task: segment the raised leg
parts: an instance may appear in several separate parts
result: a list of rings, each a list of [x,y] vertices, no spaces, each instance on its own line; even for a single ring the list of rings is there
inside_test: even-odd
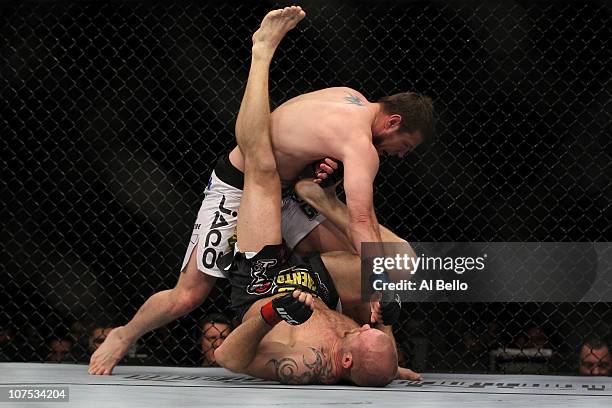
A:
[[[299,196],[310,205],[322,214],[335,225],[337,229],[348,235],[348,210],[345,204],[338,199],[335,192],[335,187],[322,188],[311,180],[304,179],[296,183],[295,189]],[[402,243],[407,242],[385,227],[380,224],[381,236],[383,242],[395,242]]]
[[[238,247],[243,252],[257,252],[267,244],[277,244],[281,242],[280,213],[281,200],[280,181],[277,171],[270,138],[270,113],[268,91],[269,68],[274,53],[278,45],[287,32],[296,26],[299,21],[304,18],[305,14],[300,7],[293,6],[268,13],[253,36],[252,60],[248,80],[236,124],[236,139],[245,161],[245,180],[237,224]]]
[[[245,182],[237,226],[240,250],[257,252],[266,244],[281,243],[280,222],[280,183],[272,150],[269,131],[270,113],[268,97],[268,81],[269,67],[275,50],[286,33],[297,25],[305,15],[300,7],[289,7],[268,13],[253,36],[253,50],[250,73],[236,125],[236,136],[238,144],[245,157]],[[197,270],[197,248],[193,253],[175,288],[156,293],[147,300],[128,324],[114,329],[91,358],[89,369],[90,374],[109,375],[128,350],[129,346],[145,333],[170,322],[194,309],[207,297],[216,279]]]

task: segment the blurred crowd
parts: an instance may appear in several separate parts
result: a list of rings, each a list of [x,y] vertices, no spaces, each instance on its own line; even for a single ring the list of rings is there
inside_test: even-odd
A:
[[[222,313],[213,313],[204,317],[199,323],[190,341],[183,335],[175,336],[168,327],[162,327],[144,338],[130,349],[125,358],[124,364],[157,365],[176,365],[177,361],[187,365],[200,365],[206,367],[215,367],[214,350],[222,344],[234,327],[232,319]],[[88,363],[91,356],[103,343],[113,327],[104,325],[94,326],[88,329],[79,322],[73,322],[66,333],[43,338],[34,330],[30,329],[20,333],[16,327],[9,325],[0,326],[0,362],[38,362],[42,360],[48,363]]]
[[[513,336],[508,334],[496,320],[472,324],[465,323],[460,336],[452,335],[443,339],[433,338],[427,333],[422,332],[419,336],[418,322],[409,321],[404,324],[405,332],[414,334],[397,339],[400,359],[406,362],[408,366],[418,371],[426,371],[472,373],[538,374],[571,374],[587,376],[609,376],[612,359],[609,347],[610,343],[605,336],[581,337],[578,333],[575,339],[564,338],[560,339],[552,338],[543,326],[531,325],[520,330]]]
[[[609,376],[612,359],[608,341],[601,337],[591,337],[578,341],[574,356],[563,356],[556,348],[543,327],[535,325],[528,327],[513,338],[506,337],[495,320],[482,325],[482,331],[467,326],[459,340],[451,347],[436,347],[432,340],[424,336],[397,337],[399,364],[420,371],[447,371],[456,372],[541,374],[550,372],[549,368],[555,360],[564,358],[571,360],[568,372],[586,376]],[[212,313],[205,316],[199,321],[190,339],[183,335],[175,335],[169,327],[161,328],[142,339],[130,349],[122,364],[157,365],[195,365],[215,368],[214,350],[220,346],[235,326],[231,318],[222,313]],[[56,335],[43,339],[32,329],[19,333],[16,327],[8,325],[0,327],[0,361],[40,361],[42,355],[47,363],[88,363],[91,356],[104,341],[113,327],[102,325],[87,328],[78,321],[71,324],[68,331],[62,335]],[[407,332],[419,332],[408,327]],[[416,324],[408,320],[407,325]]]

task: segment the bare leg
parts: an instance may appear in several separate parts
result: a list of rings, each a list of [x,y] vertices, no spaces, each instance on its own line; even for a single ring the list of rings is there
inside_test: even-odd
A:
[[[360,259],[358,255],[340,251],[321,254],[321,258],[326,268],[329,272],[340,297],[342,303],[343,309],[349,309],[361,305]],[[369,323],[369,307],[368,314],[362,319],[364,323]]]
[[[339,292],[344,307],[363,309],[364,315],[352,316],[358,320],[369,321],[369,304],[367,307],[360,306],[361,301],[360,294],[361,287],[360,272],[361,265],[360,258],[356,253],[344,252],[329,252],[321,255],[322,260],[329,271]],[[339,230],[344,231],[348,236],[348,212],[345,204],[338,199],[335,193],[335,186],[323,189],[317,184],[309,180],[302,180],[297,183],[295,188],[298,195],[331,221]],[[381,225],[380,229],[384,242],[393,242],[406,243],[406,241],[400,238],[389,230]],[[409,256],[415,256],[412,251]]]
[[[296,194],[328,219],[331,223],[349,239],[349,221],[347,206],[339,200],[336,195],[336,186],[332,186],[324,189],[317,184],[310,180],[304,179],[297,182],[295,186]]]
[[[311,231],[294,247],[294,251],[303,256],[313,252],[327,253],[328,252],[339,251],[354,252],[352,244],[348,239],[344,232],[337,228],[334,223],[327,219],[318,225]]]
[[[264,19],[259,30],[253,36],[253,56],[249,78],[236,125],[236,133],[238,144],[245,154],[245,187],[242,201],[250,204],[241,205],[238,223],[238,233],[240,237],[240,248],[244,251],[258,251],[262,247],[261,243],[280,243],[280,185],[269,137],[268,69],[277,46],[286,33],[296,25],[306,14],[298,7],[289,7],[271,12]],[[91,358],[89,370],[90,374],[99,374],[110,375],[114,367],[123,357],[131,344],[145,333],[170,322],[194,309],[206,298],[214,285],[216,279],[197,270],[197,248],[193,253],[185,270],[174,289],[159,292],[150,297],[127,325],[114,329]]]
[[[319,252],[326,252],[325,248],[334,248],[331,250],[335,250],[340,246],[345,245],[352,242],[348,226],[349,222],[348,211],[346,205],[337,198],[335,191],[335,187],[322,188],[317,184],[309,180],[301,180],[296,184],[295,189],[298,195],[310,205],[316,209],[328,219],[336,228],[330,228],[329,224],[322,224],[309,233],[299,245],[298,251],[305,249],[318,250],[312,246],[319,245]],[[388,243],[401,243],[405,244],[406,255],[414,258],[416,255],[414,251],[407,241],[399,237],[390,230],[382,225],[379,225],[382,241]],[[333,230],[337,233],[342,232],[345,237],[344,239],[330,245],[327,241],[335,238],[332,234]],[[402,277],[397,275],[395,271],[389,274],[392,280],[399,281]],[[384,249],[389,252],[388,256],[395,256],[395,250],[386,245]],[[350,253],[358,253],[351,245]]]
[[[214,285],[216,278],[198,271],[196,262],[197,250],[195,248],[184,271],[180,275],[177,285],[172,289],[155,293],[144,303],[127,325],[118,327],[111,331],[104,342],[91,357],[89,368],[89,373],[99,375],[110,375],[115,366],[119,363],[131,345],[146,333],[164,325],[190,312],[202,303]]]
[[[257,252],[267,244],[277,244],[282,242],[280,223],[281,206],[280,181],[270,139],[270,112],[268,94],[269,67],[275,50],[286,33],[293,28],[306,15],[300,7],[288,7],[281,10],[276,10],[268,13],[262,22],[261,26],[253,36],[253,44],[251,66],[245,91],[236,124],[236,139],[245,161],[245,180],[238,218],[237,227],[238,248],[242,251]]]

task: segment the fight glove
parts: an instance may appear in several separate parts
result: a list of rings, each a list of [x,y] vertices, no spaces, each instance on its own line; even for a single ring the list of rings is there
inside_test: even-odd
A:
[[[304,303],[293,297],[292,292],[283,296],[278,297],[267,303],[261,308],[261,315],[264,321],[270,326],[274,326],[283,320],[292,325],[298,325],[307,321],[313,313],[312,309]]]
[[[391,290],[384,290],[379,292],[383,295],[379,301],[381,308],[381,313],[383,320],[382,324],[387,325],[393,325],[398,321],[401,310],[401,300],[399,294]],[[381,281],[385,283],[390,283],[389,273],[385,272],[381,274],[372,274],[370,277],[370,285],[374,291],[374,281]]]
[[[401,300],[399,294],[391,291],[385,291],[382,295],[380,302],[383,321],[382,323],[385,325],[393,325],[398,321],[401,309]]]

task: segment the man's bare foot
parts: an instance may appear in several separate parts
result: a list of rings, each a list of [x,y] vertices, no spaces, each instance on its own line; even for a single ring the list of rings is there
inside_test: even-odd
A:
[[[296,183],[295,190],[298,196],[320,212],[323,212],[322,209],[330,208],[336,205],[338,201],[336,194],[336,187],[339,182],[334,185],[324,189],[310,179],[302,179]]]
[[[293,6],[271,11],[265,16],[258,30],[252,36],[254,50],[273,53],[286,33],[295,27],[305,16],[305,13],[300,6]]]
[[[110,332],[105,340],[93,354],[90,361],[88,372],[93,375],[111,375],[114,368],[116,366],[126,353],[130,344],[124,338],[121,332],[124,327],[117,327]]]

